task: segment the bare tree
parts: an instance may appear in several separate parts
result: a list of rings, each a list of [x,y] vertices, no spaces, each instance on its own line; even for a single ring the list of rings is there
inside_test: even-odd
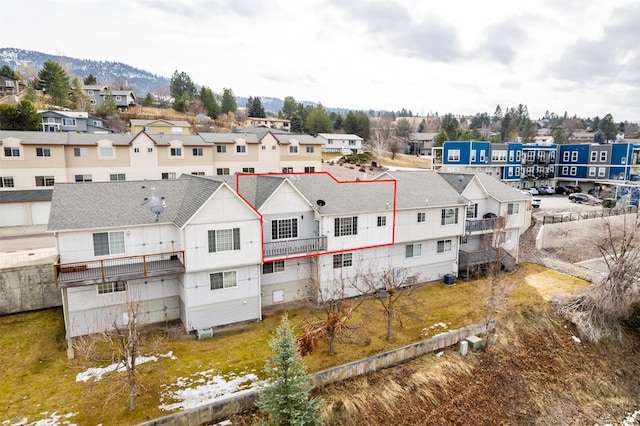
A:
[[[410,297],[415,287],[411,287],[419,280],[417,276],[409,276],[407,269],[399,267],[388,267],[379,272],[371,270],[367,273],[362,275],[359,283],[355,284],[359,290],[364,294],[372,294],[376,296],[380,303],[384,311],[386,318],[386,329],[387,339],[390,343],[394,338],[394,330],[393,326],[394,322],[399,322],[402,327],[402,320],[399,314],[398,309],[401,299]]]
[[[384,155],[388,149],[389,141],[393,133],[393,124],[389,117],[383,117],[375,120],[375,127],[372,127],[372,132],[369,143],[376,159],[380,160]]]
[[[395,137],[392,137],[389,141],[388,145],[388,149],[391,154],[391,159],[395,159],[396,155],[403,150],[404,144],[406,143]]]
[[[640,211],[634,215],[623,215],[622,223],[619,228],[612,224],[611,217],[605,221],[605,229],[606,239],[598,247],[606,264],[607,272],[606,276],[600,281],[587,288],[584,293],[567,299],[561,302],[559,306],[559,312],[575,324],[582,338],[593,342],[597,342],[605,338],[621,340],[625,337],[623,322],[632,316],[634,304],[640,302],[640,249],[638,245],[640,241]]]

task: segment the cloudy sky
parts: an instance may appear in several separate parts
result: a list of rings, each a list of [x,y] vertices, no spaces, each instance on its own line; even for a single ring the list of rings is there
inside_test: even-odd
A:
[[[364,109],[412,110],[415,114],[440,113],[473,114],[526,104],[533,119],[547,111],[585,117],[611,113],[616,121],[640,121],[640,3],[636,0],[452,0],[446,1],[407,0],[0,0],[0,47],[13,47],[79,58],[122,62],[170,78],[175,70],[188,74],[196,84],[210,86],[216,93],[229,86],[238,96],[267,96],[321,102],[324,106]]]

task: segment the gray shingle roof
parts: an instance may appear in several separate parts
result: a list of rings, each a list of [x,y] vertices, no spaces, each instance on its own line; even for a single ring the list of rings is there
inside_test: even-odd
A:
[[[166,208],[159,216],[159,223],[173,223],[180,228],[223,183],[193,176],[174,180],[76,183],[63,183],[54,185],[51,209],[48,225],[48,231],[57,231],[83,229],[95,229],[149,224],[156,223],[156,215],[151,212],[149,202],[144,200],[152,195],[151,188],[155,188],[155,195],[165,198]]]
[[[155,144],[162,146],[168,146],[171,141],[177,140],[182,142],[184,146],[203,146],[212,145],[211,143],[207,143],[202,137],[198,135],[168,134],[147,134],[148,137],[153,140]]]
[[[501,202],[518,201],[527,200],[529,196],[491,176],[481,172],[476,174],[462,173],[447,173],[441,172],[441,177],[451,184],[451,186],[461,194],[471,181],[475,178],[485,190],[489,196]]]
[[[392,178],[397,180],[397,209],[405,209],[427,206],[452,206],[456,205],[467,204],[463,197],[436,172],[431,170],[417,171],[387,171],[375,179],[383,179]]]
[[[254,208],[259,209],[283,182],[285,178],[281,176],[249,175],[240,175],[238,180],[239,188],[239,192]]]
[[[2,130],[0,133],[0,143],[7,138],[12,137],[20,140],[22,145],[23,144],[62,145],[67,144],[69,132],[53,132],[31,131],[10,131]]]
[[[206,142],[213,143],[235,143],[235,139],[243,139],[247,141],[247,143],[258,143],[258,136],[254,133],[216,133],[204,132],[199,134]]]
[[[51,201],[53,189],[45,189],[43,190],[22,190],[0,191],[0,203],[24,202],[37,201]]]
[[[324,141],[321,140],[310,135],[304,135],[282,134],[274,134],[274,136],[280,144],[290,144],[292,140],[297,140],[299,143],[307,145],[323,145]]]
[[[99,134],[77,133],[69,133],[67,145],[97,145],[98,141],[105,140],[111,141],[116,146],[130,145],[135,135],[127,134]]]

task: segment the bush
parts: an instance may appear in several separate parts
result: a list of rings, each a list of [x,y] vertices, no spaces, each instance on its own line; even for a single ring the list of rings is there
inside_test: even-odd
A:
[[[364,153],[352,154],[341,157],[341,161],[343,161],[349,163],[359,164],[364,163],[369,163],[371,160],[372,156],[370,152],[362,152]]]

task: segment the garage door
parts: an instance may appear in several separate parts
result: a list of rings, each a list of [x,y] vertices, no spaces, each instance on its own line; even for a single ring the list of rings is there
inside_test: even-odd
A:
[[[26,219],[24,214],[23,205],[19,203],[2,203],[0,206],[0,226],[4,227],[13,226],[21,226],[26,225]]]
[[[49,216],[51,203],[49,202],[40,202],[31,204],[31,209],[32,225],[42,225],[48,223]]]

